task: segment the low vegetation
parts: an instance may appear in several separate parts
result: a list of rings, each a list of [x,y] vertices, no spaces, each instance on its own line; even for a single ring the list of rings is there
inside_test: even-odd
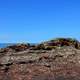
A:
[[[25,43],[21,44],[17,44],[9,46],[6,48],[0,50],[2,52],[6,52],[10,50],[12,50],[16,52],[23,51],[28,49],[37,50],[50,50],[54,49],[58,47],[71,46],[77,49],[80,49],[80,42],[78,40],[71,38],[58,38],[54,39],[47,41],[41,43],[36,45],[37,44],[31,45],[30,43],[24,44]]]

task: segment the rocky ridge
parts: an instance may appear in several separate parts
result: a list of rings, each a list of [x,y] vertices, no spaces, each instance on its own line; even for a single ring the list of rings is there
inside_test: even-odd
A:
[[[6,47],[6,48],[0,50],[0,80],[80,80],[80,45],[79,41],[69,38],[57,38],[59,39],[52,40],[45,42],[43,42],[37,45],[30,45],[29,43],[27,44],[20,44]]]

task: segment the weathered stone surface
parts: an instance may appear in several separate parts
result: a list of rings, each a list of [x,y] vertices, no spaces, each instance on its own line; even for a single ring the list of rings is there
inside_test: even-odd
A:
[[[39,49],[32,49],[28,48],[24,50],[18,51],[19,52],[15,51],[12,51],[10,47],[9,49],[11,50],[3,52],[5,51],[3,49],[0,53],[0,80],[80,80],[80,49],[74,48],[76,47],[70,46],[57,47],[54,49],[49,50],[43,49],[41,49],[41,45],[42,46],[41,44],[38,48]]]

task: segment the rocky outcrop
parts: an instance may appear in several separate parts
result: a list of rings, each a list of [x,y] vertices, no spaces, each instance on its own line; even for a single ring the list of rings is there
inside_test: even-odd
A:
[[[58,38],[51,40],[43,43],[46,48],[52,48],[50,49],[57,47],[70,46],[71,46],[77,49],[80,49],[80,42],[78,40],[70,38]]]
[[[6,47],[13,50],[15,50],[17,52],[26,50],[27,49],[31,46],[30,45],[29,43],[25,44],[19,44]]]
[[[23,49],[22,44],[21,47],[17,47],[19,48],[19,51],[16,51],[15,49],[16,45],[13,49],[12,46],[0,50],[1,51],[0,54],[0,80],[80,80],[80,49],[73,46],[68,45],[66,46],[56,46],[56,48],[49,49],[45,49],[45,45],[41,43],[42,44],[32,46],[30,45],[26,48]],[[47,45],[50,46],[55,46],[53,45]],[[6,49],[8,51],[3,51]],[[47,41],[46,44],[48,44]]]

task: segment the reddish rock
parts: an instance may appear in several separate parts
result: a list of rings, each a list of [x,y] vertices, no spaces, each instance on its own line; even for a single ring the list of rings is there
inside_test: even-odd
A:
[[[80,49],[74,48],[76,47],[71,46],[55,47],[57,48],[50,50],[42,49],[40,48],[44,46],[42,45],[38,46],[37,45],[38,49],[29,49],[31,48],[26,49],[23,45],[21,45],[17,47],[15,46],[11,47],[10,45],[9,49],[9,50],[4,52],[4,50],[0,52],[0,80],[80,80]],[[10,50],[11,49],[16,49],[16,48],[20,50],[18,51],[14,51],[14,52]],[[34,45],[33,48],[35,47]],[[7,47],[6,49],[8,49]]]

